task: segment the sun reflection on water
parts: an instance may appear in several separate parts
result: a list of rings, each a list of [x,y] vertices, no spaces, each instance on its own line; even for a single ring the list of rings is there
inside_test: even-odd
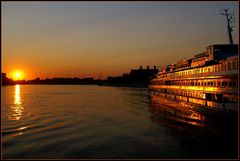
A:
[[[15,97],[14,104],[16,105],[20,105],[21,103],[20,90],[20,85],[16,85],[15,88]]]
[[[21,119],[21,118],[23,114],[24,107],[22,106],[22,102],[20,92],[20,85],[15,85],[15,91],[14,100],[14,104],[10,107],[12,108],[12,112],[10,116],[10,119],[13,120],[17,120]]]

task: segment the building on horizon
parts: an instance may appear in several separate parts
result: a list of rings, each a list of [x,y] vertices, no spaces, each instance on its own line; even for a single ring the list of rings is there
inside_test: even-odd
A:
[[[13,80],[8,78],[6,73],[1,73],[1,86],[8,85],[14,85],[14,81]]]

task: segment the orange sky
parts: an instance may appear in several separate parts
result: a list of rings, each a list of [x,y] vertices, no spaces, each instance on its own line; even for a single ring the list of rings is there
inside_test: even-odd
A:
[[[180,59],[186,58],[190,58],[195,54],[203,52],[208,45],[220,43],[228,43],[226,28],[226,20],[224,16],[219,15],[219,9],[224,8],[229,8],[234,12],[238,21],[238,5],[237,2],[144,2],[69,2],[2,2],[2,72],[6,72],[8,77],[11,77],[11,73],[15,70],[20,70],[24,72],[25,79],[61,77],[86,77],[105,78],[110,75],[114,76],[129,72],[131,68],[138,68],[141,64],[145,69],[148,64],[151,68],[155,65],[160,66],[168,65],[175,62]],[[233,35],[235,43],[238,43],[238,22],[236,21]]]

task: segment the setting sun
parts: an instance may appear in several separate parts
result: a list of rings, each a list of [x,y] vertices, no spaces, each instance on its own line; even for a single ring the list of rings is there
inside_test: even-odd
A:
[[[12,75],[14,80],[19,80],[23,79],[23,72],[18,70],[19,71],[14,71]]]

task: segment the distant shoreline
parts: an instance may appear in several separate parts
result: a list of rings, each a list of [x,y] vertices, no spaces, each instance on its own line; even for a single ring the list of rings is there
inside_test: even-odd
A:
[[[139,88],[148,88],[148,85],[150,84],[138,84],[140,83],[132,84],[111,84],[107,83],[95,84],[62,84],[64,83],[58,84],[53,84],[49,83],[43,84],[45,83],[27,84],[23,84],[19,83],[21,84],[15,84],[1,85],[2,87],[7,86],[22,85],[93,85],[104,86],[119,87],[124,87]]]

